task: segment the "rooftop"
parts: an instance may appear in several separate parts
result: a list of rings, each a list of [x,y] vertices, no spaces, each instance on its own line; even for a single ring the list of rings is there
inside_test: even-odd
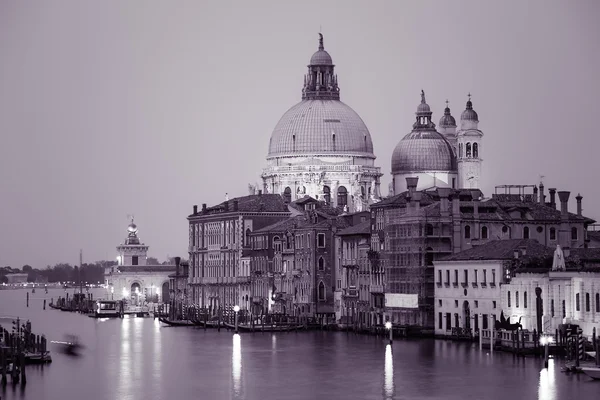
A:
[[[357,224],[344,229],[337,233],[337,235],[341,236],[360,235],[370,235],[370,219],[365,221]]]
[[[524,257],[531,258],[552,256],[554,251],[553,249],[543,245],[532,239],[509,239],[505,240],[495,240],[451,255],[440,260],[441,261],[458,261],[481,260],[510,260],[515,258],[515,251],[520,251]]]

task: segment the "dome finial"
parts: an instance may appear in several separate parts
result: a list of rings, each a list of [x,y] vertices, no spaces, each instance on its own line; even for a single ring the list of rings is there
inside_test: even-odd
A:
[[[324,50],[323,36],[322,33],[319,32],[319,48],[317,49],[321,50]]]
[[[421,104],[426,104],[425,98],[425,94],[423,88],[421,91]]]

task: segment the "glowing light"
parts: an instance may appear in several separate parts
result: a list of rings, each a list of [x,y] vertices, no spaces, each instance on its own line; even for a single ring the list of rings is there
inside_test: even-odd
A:
[[[393,360],[392,347],[389,343],[386,347],[385,356],[384,379],[384,386],[383,391],[384,399],[392,399],[394,395],[394,389],[393,366]]]
[[[389,330],[390,329],[392,328],[392,323],[389,321],[388,320],[385,324],[385,328]]]
[[[239,334],[234,334],[233,337],[232,362],[232,377],[233,381],[232,390],[232,398],[241,398],[241,375],[242,365],[241,342],[241,338]]]
[[[240,311],[240,307],[237,305],[236,304],[233,308],[234,312],[236,312],[236,313]]]
[[[538,392],[538,400],[554,400],[557,398],[555,382],[555,378],[554,359],[549,359],[548,367],[546,370],[545,368],[541,369],[540,374]]]
[[[128,292],[126,288],[124,288],[123,287],[122,292],[123,297],[128,297]]]
[[[114,288],[115,287],[111,286],[111,294],[114,293]]]

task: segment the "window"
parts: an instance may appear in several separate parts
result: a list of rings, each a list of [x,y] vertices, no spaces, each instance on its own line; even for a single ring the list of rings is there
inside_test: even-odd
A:
[[[459,321],[459,317],[458,313],[456,313],[454,314],[455,318],[455,326],[458,327],[460,326]]]
[[[580,311],[580,295],[578,292],[576,295],[576,311]]]
[[[471,157],[471,143],[466,143],[466,157],[469,158]]]
[[[511,293],[509,290],[507,293],[507,301],[508,307],[511,307]]]
[[[515,293],[515,304],[516,308],[519,308],[519,293],[517,290]]]
[[[483,272],[483,283],[486,284],[487,282],[487,270],[484,269]]]
[[[466,225],[464,229],[464,238],[466,239],[470,239],[471,237],[470,226]]]
[[[321,281],[319,284],[318,288],[318,292],[319,300],[325,300],[326,298],[325,286],[323,282]]]
[[[138,266],[138,256],[132,256],[132,265],[136,266],[137,264]]]
[[[446,313],[446,330],[451,330],[451,313]]]
[[[571,240],[578,240],[578,231],[576,227],[572,227],[571,230]]]
[[[550,230],[550,240],[556,240],[556,229],[553,227],[551,227]]]
[[[600,312],[600,293],[596,293],[596,302],[595,300],[596,306],[596,312]]]
[[[523,305],[524,303],[523,307],[526,308],[527,308],[527,302],[528,304],[527,299],[528,301],[527,296],[527,292],[525,291],[523,295],[524,296],[523,299]]]
[[[455,274],[453,275],[455,275],[454,280],[454,282],[457,286],[458,282],[458,270],[455,270]]]
[[[530,238],[530,234],[529,227],[524,227],[523,230],[523,237],[524,239],[528,239]]]
[[[459,305],[458,304],[458,300],[455,300],[455,306],[457,309]]]
[[[562,300],[562,318],[566,318],[566,301],[564,300]]]
[[[288,203],[291,202],[291,189],[290,187],[286,187],[284,190],[283,196],[284,202]]]
[[[481,239],[488,239],[488,228],[486,226],[482,226],[481,231]]]
[[[536,229],[536,230],[538,233],[542,233],[543,232],[543,228],[542,226],[538,226]]]
[[[456,178],[452,178],[452,188],[455,189],[456,187]]]
[[[494,270],[492,270],[492,285],[495,285],[496,281],[496,271]]]
[[[590,294],[588,293],[586,293],[586,300],[585,298],[586,306],[586,312],[589,312],[590,310]]]
[[[273,236],[273,247],[274,251],[279,252],[281,252],[282,248],[282,244],[280,239],[279,236],[275,236],[274,238]]]
[[[475,300],[474,303],[475,308],[478,308],[478,300]]]
[[[464,284],[467,285],[468,283],[468,270],[464,270]]]
[[[331,195],[329,186],[324,186],[323,189],[323,200],[324,200],[326,204],[330,204],[331,200]]]
[[[483,314],[482,319],[482,328],[483,330],[487,330],[488,328],[488,316],[487,314]]]
[[[551,311],[550,309],[551,317],[553,317],[555,316],[554,302],[554,299],[551,299],[551,303],[550,305]]]
[[[493,308],[495,309],[497,305],[495,300],[491,303],[493,303]]]
[[[325,246],[325,234],[323,233],[318,233],[317,236],[317,246],[320,248],[324,248]]]
[[[432,224],[426,224],[426,236],[432,236],[434,231],[433,226]]]
[[[446,283],[449,284],[450,282],[450,270],[446,270]]]
[[[442,307],[443,303],[441,299],[439,299],[438,302],[439,307]]]
[[[322,271],[325,269],[325,265],[324,260],[321,256],[318,261],[318,268],[321,272]]]
[[[476,270],[474,270],[474,281],[473,283],[477,284],[478,282],[478,271]]]
[[[473,143],[473,158],[478,158],[478,143]]]
[[[438,282],[441,286],[442,280],[442,270],[438,270]]]
[[[442,312],[439,312],[438,317],[438,329],[443,329],[443,316]]]
[[[344,186],[340,186],[338,189],[337,197],[337,206],[342,206],[347,205],[347,194],[348,196],[347,190]]]

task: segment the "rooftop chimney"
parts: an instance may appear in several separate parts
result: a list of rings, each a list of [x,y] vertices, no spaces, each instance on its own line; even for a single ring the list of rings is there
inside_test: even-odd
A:
[[[558,193],[559,199],[561,203],[561,219],[568,220],[568,199],[569,201],[570,192],[568,191],[559,191]]]
[[[582,216],[582,197],[579,193],[576,197],[577,203],[577,214],[578,216]]]
[[[539,187],[539,202],[543,205],[545,205],[545,199],[544,186],[542,182],[540,182]]]
[[[237,199],[234,199],[233,202],[233,211],[236,212],[238,211],[239,204]]]
[[[202,211],[203,213],[206,212],[207,208],[207,204],[205,203],[203,203],[202,206]]]
[[[261,196],[262,194],[262,190],[258,190],[258,195]]]
[[[519,258],[520,254],[519,249],[514,249],[514,258],[517,259]]]
[[[534,186],[533,190],[533,194],[534,200],[532,200],[536,203],[540,202],[538,194],[538,187],[536,186]]]
[[[196,215],[198,210],[198,206],[197,205],[193,205],[193,214]]]
[[[450,212],[449,207],[449,196],[451,192],[451,188],[438,188],[437,191],[440,198],[440,212],[442,217],[444,216],[448,216]]]
[[[556,188],[551,188],[549,189],[550,197],[550,207],[556,208]]]
[[[176,274],[178,276],[180,273],[180,264],[181,258],[179,257],[175,257]]]
[[[418,177],[406,177],[406,182],[407,188],[410,194],[412,195],[413,192],[416,191],[417,183],[418,185]]]

